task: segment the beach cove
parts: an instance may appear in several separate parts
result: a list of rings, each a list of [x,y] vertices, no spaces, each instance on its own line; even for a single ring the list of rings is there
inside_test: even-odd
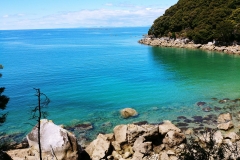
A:
[[[33,88],[39,88],[52,100],[47,109],[49,114],[48,119],[52,120],[57,124],[61,124],[71,131],[75,133],[78,138],[83,137],[82,141],[91,141],[96,138],[99,133],[111,133],[113,128],[119,124],[140,123],[147,123],[156,124],[168,119],[182,129],[196,125],[201,130],[206,126],[200,126],[203,121],[207,127],[209,122],[216,124],[216,118],[220,113],[232,111],[232,106],[236,106],[234,112],[238,112],[237,108],[240,88],[239,84],[240,78],[239,72],[240,60],[238,56],[210,51],[196,50],[181,48],[164,48],[140,45],[136,42],[147,32],[148,27],[141,27],[137,28],[113,28],[91,29],[69,29],[35,30],[1,31],[0,46],[2,63],[5,67],[2,71],[1,85],[6,88],[4,94],[11,98],[6,110],[9,114],[7,120],[1,128],[1,132],[6,133],[18,141],[22,141],[26,134],[30,132],[32,126],[25,123],[29,121],[29,110],[36,105],[36,97]],[[120,116],[119,111],[127,106],[136,109],[139,115],[125,120]],[[200,107],[197,102],[205,102]],[[236,114],[233,119],[238,119]]]

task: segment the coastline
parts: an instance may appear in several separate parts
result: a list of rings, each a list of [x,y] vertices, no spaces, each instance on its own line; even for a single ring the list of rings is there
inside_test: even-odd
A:
[[[188,39],[171,39],[167,37],[157,38],[152,38],[147,37],[143,38],[138,41],[141,45],[142,44],[153,46],[170,47],[181,48],[196,49],[200,49],[210,51],[222,52],[228,54],[240,55],[240,46],[238,45],[227,46],[223,46],[215,45],[214,43],[210,42],[207,44],[196,44]]]
[[[174,160],[185,157],[187,153],[192,152],[193,156],[209,153],[211,154],[209,156],[213,158],[220,155],[221,147],[225,147],[224,156],[223,160],[231,157],[235,159],[239,158],[240,150],[234,150],[240,146],[240,138],[238,132],[232,130],[239,127],[233,124],[233,114],[225,112],[216,117],[206,117],[209,122],[212,118],[216,120],[215,128],[204,128],[200,131],[189,128],[185,130],[180,127],[175,125],[170,121],[166,120],[158,124],[145,124],[141,123],[137,124],[122,124],[115,126],[111,133],[99,133],[97,137],[85,147],[80,144],[77,145],[81,148],[73,152],[78,158],[72,156],[71,160],[97,160],[101,159],[112,160],[148,160],[150,159],[155,160],[159,159]],[[18,160],[23,159],[27,160],[36,159],[38,155],[35,148],[30,145],[29,147],[24,147],[20,149],[15,149],[4,152],[11,157],[9,160]],[[73,142],[77,143],[76,136],[70,132],[65,130],[69,135],[73,135]],[[196,153],[192,147],[192,146],[196,145],[198,144],[196,149],[203,149]],[[46,151],[44,153],[45,157],[51,157],[51,154]],[[66,150],[55,152],[60,156]],[[44,120],[48,123],[56,126],[52,121]],[[209,149],[213,149],[211,147],[215,146],[213,152],[209,152]],[[198,115],[196,118],[196,122],[201,119]],[[198,105],[204,105],[204,102],[199,102]],[[186,120],[182,115],[179,119]],[[72,154],[71,149],[66,149]],[[44,138],[48,139],[47,137],[43,136]],[[61,129],[61,126],[57,127]]]

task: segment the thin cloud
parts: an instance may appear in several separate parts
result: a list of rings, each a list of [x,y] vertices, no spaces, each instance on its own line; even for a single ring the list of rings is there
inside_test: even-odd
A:
[[[20,29],[41,28],[62,28],[85,27],[114,27],[137,26],[148,26],[152,24],[154,20],[164,13],[165,9],[157,8],[143,8],[139,8],[129,9],[131,8],[125,9],[112,10],[108,9],[88,10],[83,10],[76,12],[61,13],[47,16],[38,18],[26,18],[26,15],[17,15],[22,17],[21,22],[18,21],[20,20],[16,17],[7,18],[10,19],[5,21],[0,21],[0,29],[15,29],[16,26]]]
[[[106,3],[105,6],[113,6],[113,4],[111,3]]]

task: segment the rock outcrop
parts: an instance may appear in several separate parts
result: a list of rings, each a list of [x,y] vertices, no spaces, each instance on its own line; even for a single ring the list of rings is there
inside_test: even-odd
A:
[[[179,159],[188,146],[186,135],[177,127],[169,121],[165,121],[160,124],[146,124],[140,125],[134,124],[120,125],[116,126],[113,130],[113,134],[105,135],[99,134],[96,140],[95,140],[87,147],[86,151],[92,159],[101,159],[101,158],[109,160],[147,160],[151,159],[155,160],[159,159],[170,160],[175,160]],[[219,147],[227,147],[224,153],[225,157],[238,157],[240,151],[234,150],[238,144],[238,142],[240,147],[240,137],[234,132],[228,132],[224,134],[219,130],[213,130],[211,131],[207,130],[203,133],[199,133],[201,134],[196,137],[196,143],[200,143],[199,147],[206,147],[206,151],[213,153],[212,158],[218,154],[217,149]],[[228,114],[220,114],[218,118],[218,123],[227,123],[232,121],[232,115],[227,113]],[[209,150],[209,145],[213,145],[215,149],[212,151]],[[193,131],[189,132],[190,135]],[[225,129],[229,131],[229,128]],[[191,143],[195,143],[192,140]]]
[[[234,132],[230,132],[231,126],[224,129],[217,127],[221,130],[213,129],[207,129],[203,132],[194,131],[189,128],[187,133],[191,136],[185,134],[177,127],[169,121],[165,121],[160,124],[125,124],[116,126],[113,130],[113,133],[107,134],[99,134],[96,139],[92,141],[80,155],[78,154],[80,150],[75,136],[58,126],[47,120],[41,120],[41,131],[43,158],[45,160],[49,159],[68,160],[98,160],[102,159],[109,160],[156,160],[160,159],[169,160],[173,160],[182,159],[182,156],[190,153],[192,156],[205,155],[205,153],[210,154],[210,159],[216,158],[221,153],[222,159],[235,159],[240,158],[240,139],[239,135]],[[27,160],[39,159],[38,153],[37,130],[36,127],[27,136],[30,148],[26,149],[6,152],[12,157],[16,157]],[[219,114],[217,119],[218,125],[232,122],[232,115],[229,113]]]
[[[134,125],[136,124],[119,125],[114,128],[114,132],[113,137],[109,138],[101,134],[87,147],[86,151],[92,159],[99,159],[103,158],[112,159],[121,159],[123,160],[128,159],[135,160],[150,159],[154,157],[158,159],[162,156],[166,156],[162,150],[167,150],[166,155],[170,154],[175,157],[177,153],[176,150],[179,146],[185,142],[186,138],[179,128],[178,128],[173,124],[169,121],[165,121],[163,124],[157,125],[150,125],[152,124],[144,125]]]
[[[223,52],[229,54],[235,54],[240,55],[240,46],[236,45],[230,46],[217,46],[211,42],[210,42],[207,44],[194,44],[194,42],[192,41],[188,41],[190,40],[186,38],[180,39],[171,39],[167,37],[157,38],[151,38],[147,37],[138,41],[139,43],[147,45],[156,46],[170,47],[185,48],[196,49],[200,49],[212,51]]]

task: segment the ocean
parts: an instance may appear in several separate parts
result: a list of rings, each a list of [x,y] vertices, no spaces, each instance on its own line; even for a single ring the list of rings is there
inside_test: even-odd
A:
[[[65,29],[21,30],[0,30],[0,63],[5,67],[0,71],[3,75],[0,79],[0,86],[6,88],[4,94],[11,98],[6,109],[2,113],[8,112],[7,121],[0,127],[0,131],[10,134],[20,133],[23,138],[37,122],[31,119],[31,111],[37,104],[37,97],[34,88],[40,88],[42,93],[46,94],[51,101],[46,109],[48,113],[47,118],[53,120],[56,124],[69,126],[81,123],[92,123],[93,129],[88,133],[90,138],[100,133],[107,133],[112,132],[113,127],[119,124],[147,121],[151,123],[160,123],[164,120],[176,120],[178,116],[192,117],[213,114],[218,115],[221,111],[204,112],[196,103],[202,101],[211,107],[224,107],[217,101],[224,98],[235,99],[240,97],[240,76],[239,72],[240,64],[240,57],[235,55],[190,49],[155,47],[142,45],[137,42],[148,31],[149,27],[137,27],[133,28],[87,28]],[[123,119],[120,115],[120,110],[128,107],[136,109],[139,115],[128,119]]]

